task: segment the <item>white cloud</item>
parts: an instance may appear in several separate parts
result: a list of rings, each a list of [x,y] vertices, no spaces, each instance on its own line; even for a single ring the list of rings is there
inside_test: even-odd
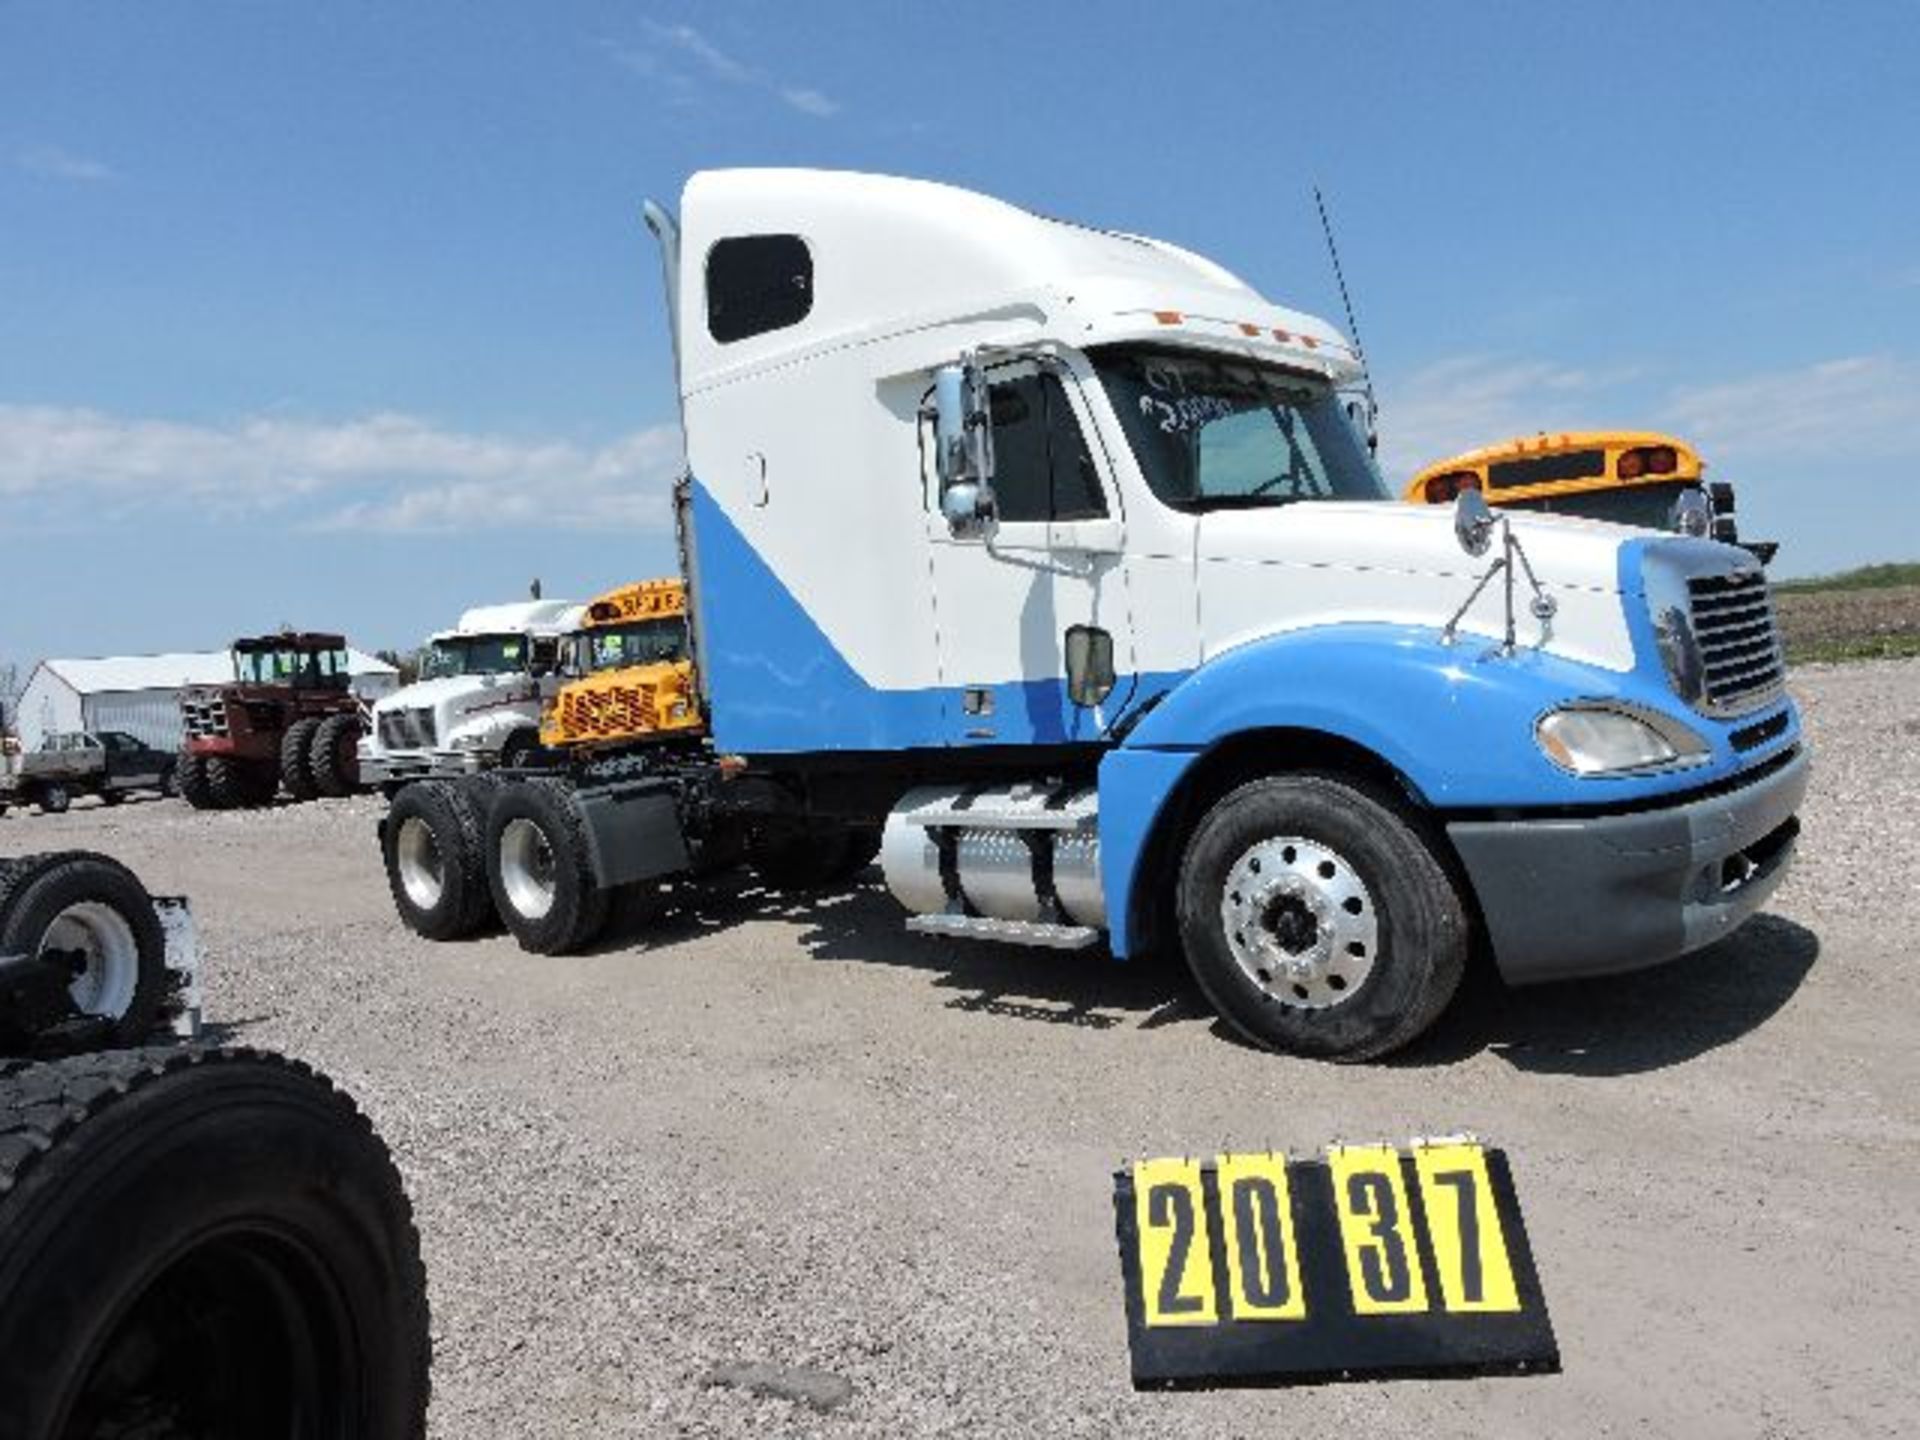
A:
[[[828,118],[840,112],[841,104],[817,88],[784,83],[724,50],[691,25],[645,21],[642,26],[655,46],[690,61],[710,79],[771,94],[795,111],[816,118]],[[663,99],[674,105],[688,104],[696,91],[695,81],[656,51],[608,41],[602,44],[615,62],[656,84]]]
[[[1593,413],[1601,392],[1618,380],[1542,361],[1467,354],[1438,361],[1400,380],[1380,383],[1381,425],[1381,462],[1390,479],[1401,486],[1421,467],[1468,449],[1545,429],[1593,428],[1600,422]]]
[[[1660,413],[1661,421],[1712,454],[1790,456],[1813,458],[1911,456],[1920,446],[1920,363],[1886,355],[1838,358],[1720,383],[1678,388]]]
[[[671,522],[665,493],[681,462],[677,426],[659,425],[595,447],[558,439],[527,439],[446,429],[411,415],[384,413],[335,423],[255,416],[224,425],[122,417],[84,408],[0,405],[0,489],[18,521],[55,525],[187,508],[221,521],[275,512],[282,522],[302,529],[460,530],[502,527],[663,529]]]
[[[819,91],[808,88],[789,87],[781,89],[780,96],[791,107],[803,113],[823,118],[836,114],[840,108],[839,104]]]
[[[750,69],[714,45],[690,25],[680,24],[671,26],[649,21],[643,26],[655,40],[675,47],[696,59],[716,78],[733,83],[745,83],[754,78]]]
[[[26,147],[15,154],[15,162],[18,167],[34,174],[65,180],[85,182],[99,182],[118,178],[118,172],[102,161],[78,155],[50,144]]]

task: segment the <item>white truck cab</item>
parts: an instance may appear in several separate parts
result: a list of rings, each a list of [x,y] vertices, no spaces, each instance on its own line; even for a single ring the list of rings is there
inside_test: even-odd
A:
[[[497,765],[517,763],[538,747],[542,678],[553,670],[560,641],[578,626],[584,610],[576,601],[544,600],[471,607],[454,628],[433,634],[423,652],[420,678],[376,703],[369,733],[360,740],[358,753],[363,782],[390,787],[417,778],[468,774]]]
[[[1594,521],[1488,511],[1475,491],[1450,510],[1392,500],[1347,400],[1362,372],[1356,352],[1331,325],[1273,302],[1215,263],[1165,242],[1069,224],[943,184],[804,169],[696,173],[675,217],[648,204],[665,267],[688,469],[675,493],[697,681],[711,736],[703,751],[664,756],[639,777],[579,786],[562,815],[552,786],[510,785],[486,800],[484,865],[504,921],[528,949],[581,945],[607,914],[607,891],[693,869],[703,847],[738,832],[767,883],[830,879],[878,853],[888,886],[921,934],[1132,954],[1177,947],[1225,1021],[1256,1043],[1305,1055],[1365,1059],[1403,1046],[1441,1013],[1476,951],[1515,983],[1633,969],[1695,950],[1737,927],[1773,894],[1793,853],[1809,767],[1764,577],[1754,556],[1727,545]],[[425,801],[383,832],[397,897],[431,822]],[[485,906],[418,920],[450,935]]]

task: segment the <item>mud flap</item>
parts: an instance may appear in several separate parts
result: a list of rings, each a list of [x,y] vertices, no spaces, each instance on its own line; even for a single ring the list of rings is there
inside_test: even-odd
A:
[[[669,876],[689,870],[691,862],[671,781],[641,780],[576,793],[576,797],[596,884],[603,889]]]

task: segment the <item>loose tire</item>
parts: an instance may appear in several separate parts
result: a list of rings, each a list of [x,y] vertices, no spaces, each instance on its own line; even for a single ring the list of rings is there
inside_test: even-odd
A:
[[[474,935],[495,917],[484,857],[485,814],[476,791],[461,781],[427,781],[409,784],[396,797],[380,828],[383,856],[393,902],[403,922],[415,933],[432,940],[454,940]]]
[[[0,954],[66,957],[73,970],[69,993],[75,1010],[104,1024],[104,1043],[126,1046],[148,1037],[168,990],[164,933],[148,891],[128,868],[106,856],[69,850],[10,862],[0,880]]]
[[[355,1436],[370,1440],[419,1440],[425,1430],[430,1348],[425,1278],[410,1206],[388,1151],[350,1099],[300,1063],[258,1052],[172,1047],[75,1057],[50,1063],[0,1065],[0,1348],[9,1380],[0,1389],[0,1435],[27,1437],[134,1435]]]
[[[510,735],[501,750],[500,765],[508,770],[530,768],[538,764],[546,755],[540,744],[537,732],[523,729]]]
[[[486,825],[486,864],[494,907],[523,949],[536,954],[564,954],[590,943],[604,927],[610,907],[610,894],[595,884],[580,816],[566,782],[550,778],[534,778],[502,786],[496,793]]]
[[[1207,813],[1189,840],[1178,879],[1178,917],[1183,946],[1196,980],[1224,1020],[1253,1043],[1294,1054],[1346,1061],[1373,1059],[1407,1044],[1437,1018],[1459,984],[1469,947],[1469,923],[1456,889],[1432,848],[1399,809],[1381,795],[1330,776],[1259,779],[1230,792]]]
[[[312,800],[319,792],[313,764],[313,741],[321,722],[320,717],[308,717],[294,722],[283,734],[280,748],[279,767],[281,784],[295,801]]]
[[[179,793],[191,807],[202,810],[217,808],[218,802],[213,792],[205,757],[194,753],[183,753],[179,759],[174,772]]]
[[[310,756],[312,777],[320,795],[339,798],[354,793],[359,785],[357,746],[361,733],[361,723],[357,714],[339,713],[322,718],[313,735]]]
[[[173,798],[180,793],[177,778],[177,763],[170,763],[161,771],[158,789],[162,798]]]
[[[59,814],[67,811],[71,802],[71,796],[67,787],[59,782],[50,782],[41,786],[37,792],[36,803],[38,810],[44,814]]]

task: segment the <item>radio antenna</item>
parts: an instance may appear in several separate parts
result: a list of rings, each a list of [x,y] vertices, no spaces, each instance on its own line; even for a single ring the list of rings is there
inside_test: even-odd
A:
[[[1317,185],[1313,187],[1315,200],[1343,305],[1356,356],[1361,366],[1364,392],[1375,418],[1378,414],[1378,405],[1373,388],[1369,368],[1339,256],[1333,230],[1321,190]]]

